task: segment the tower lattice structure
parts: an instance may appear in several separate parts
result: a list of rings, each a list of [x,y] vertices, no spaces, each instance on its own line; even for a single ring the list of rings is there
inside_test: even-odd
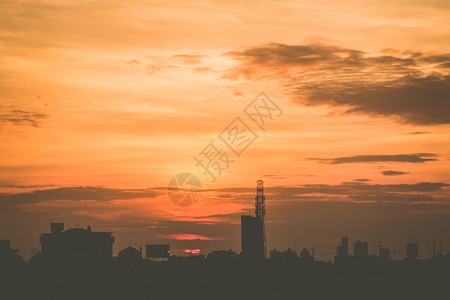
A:
[[[255,199],[255,215],[258,220],[262,223],[262,236],[264,247],[264,257],[267,257],[267,247],[266,243],[265,224],[265,220],[264,222],[265,214],[265,201],[263,180],[261,179],[257,181],[257,191]]]

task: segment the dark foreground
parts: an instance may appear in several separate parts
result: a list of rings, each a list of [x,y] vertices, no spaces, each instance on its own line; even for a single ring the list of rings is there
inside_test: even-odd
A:
[[[144,262],[133,264],[114,261],[100,265],[91,264],[87,265],[79,264],[67,265],[42,263],[2,265],[0,271],[0,299],[53,299],[57,300],[72,299],[248,299],[426,299],[450,299],[450,264],[448,260],[435,260],[425,261],[367,264],[336,264],[317,262],[302,262],[298,260],[275,260],[253,261],[240,258],[227,260],[203,260],[189,259],[164,262]]]

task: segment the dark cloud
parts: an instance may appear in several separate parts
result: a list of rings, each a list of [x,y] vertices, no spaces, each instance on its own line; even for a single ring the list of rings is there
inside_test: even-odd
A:
[[[379,184],[369,184],[357,182],[344,182],[338,185],[314,184],[304,185],[296,187],[275,187],[276,190],[284,191],[289,190],[296,194],[309,194],[313,193],[324,194],[349,195],[354,193],[355,191],[360,192],[398,192],[402,193],[419,192],[432,192],[440,190],[444,187],[448,186],[448,184],[442,183],[436,183],[424,182],[412,184],[387,184],[383,185]]]
[[[400,194],[393,194],[379,193],[381,194],[367,195],[352,195],[348,197],[352,199],[359,201],[365,201],[388,202],[395,202],[399,203],[406,202],[404,203],[413,202],[432,202],[436,199],[432,196],[428,195],[414,194],[410,195]]]
[[[430,134],[430,132],[426,131],[418,131],[414,132],[410,132],[406,134],[417,135]]]
[[[40,127],[42,120],[48,118],[47,114],[32,112],[16,109],[10,109],[6,110],[0,111],[0,124],[8,125],[6,124],[21,125],[37,127]]]
[[[405,122],[410,123],[427,125],[436,124],[450,124],[450,115],[446,112],[450,111],[450,101],[447,99],[450,94],[450,76],[431,75],[424,77],[406,76],[388,83],[380,83],[360,88],[350,87],[344,87],[339,91],[323,91],[317,90],[312,93],[310,99],[313,101],[321,102],[326,99],[332,99],[336,105],[348,105],[353,107],[346,112],[367,113],[388,116],[394,116],[399,117]]]
[[[224,55],[236,57],[241,60],[255,64],[277,67],[281,66],[314,65],[321,62],[332,62],[336,65],[345,66],[352,66],[359,63],[364,53],[360,51],[341,48],[333,46],[316,45],[298,46],[285,45],[276,43],[270,43],[270,44],[258,47],[245,49],[241,51],[230,51]]]
[[[418,153],[414,154],[409,154],[387,155],[359,155],[346,157],[330,158],[308,158],[308,160],[313,160],[329,164],[357,163],[389,162],[412,163],[424,163],[430,161],[437,161],[436,154],[428,153]]]
[[[450,102],[448,98],[450,91],[450,76],[445,69],[450,62],[450,54],[430,54],[414,52],[389,51],[388,55],[373,56],[358,50],[326,45],[288,45],[272,43],[264,45],[226,53],[242,63],[238,66],[229,70],[225,77],[236,78],[241,75],[251,79],[255,79],[271,77],[279,80],[288,90],[294,101],[302,105],[315,106],[324,105],[344,108],[347,114],[356,113],[377,116],[391,117],[401,122],[426,125],[450,123]]]
[[[54,187],[55,185],[50,184],[46,184],[44,185],[0,185],[0,189],[3,188],[23,189],[43,188],[46,187]]]
[[[417,191],[424,192],[431,192],[440,190],[445,187],[450,186],[449,184],[443,183],[422,182],[413,184],[369,184],[362,182],[344,182],[338,185],[318,184],[312,184],[289,186],[282,186],[266,187],[266,192],[277,194],[282,194],[288,191],[291,195],[300,194],[311,194],[315,193],[322,194],[328,194],[343,195],[348,194],[349,191],[372,191],[395,192],[413,192]],[[244,194],[248,193],[252,195],[254,194],[254,188],[222,188],[224,189],[208,190],[204,191],[213,191],[225,193],[229,193]],[[241,195],[237,195],[238,198]]]
[[[386,176],[396,176],[400,175],[409,174],[408,172],[399,171],[389,170],[385,170],[387,171],[382,171],[382,174]]]
[[[450,63],[441,63],[443,64],[439,64],[437,67],[439,68],[450,69]]]
[[[40,202],[44,201],[67,200],[73,201],[88,200],[104,201],[120,199],[131,199],[149,197],[154,197],[161,192],[156,189],[118,189],[101,187],[85,186],[78,186],[74,187],[63,187],[48,189],[35,190],[30,192],[8,193],[0,193],[0,204],[4,205],[7,204],[19,204]]]

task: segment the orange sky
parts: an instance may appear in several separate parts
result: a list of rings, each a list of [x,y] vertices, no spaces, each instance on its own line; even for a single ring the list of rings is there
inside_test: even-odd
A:
[[[94,230],[113,231],[116,238],[115,250],[152,242],[169,242],[174,250],[201,249],[204,254],[210,249],[240,249],[239,216],[252,210],[256,179],[263,173],[267,197],[267,236],[269,248],[287,248],[295,240],[298,248],[317,246],[320,259],[330,259],[341,236],[348,234],[351,242],[360,239],[374,243],[382,239],[388,247],[403,251],[405,242],[418,241],[424,248],[434,235],[449,250],[448,230],[450,223],[449,189],[450,117],[450,6],[447,1],[195,1],[65,1],[7,1],[0,2],[0,220],[0,238],[7,239],[27,258],[31,247],[39,248],[38,233],[48,231],[49,221],[63,221],[69,226],[92,226]],[[194,157],[211,141],[220,142],[218,136],[237,115],[247,122],[260,137],[213,184],[195,165]],[[197,205],[183,209],[171,204],[165,189],[170,179],[179,172],[192,172],[198,176],[205,190]],[[263,90],[282,110],[284,114],[269,121],[265,132],[258,128],[244,114],[243,109]]]

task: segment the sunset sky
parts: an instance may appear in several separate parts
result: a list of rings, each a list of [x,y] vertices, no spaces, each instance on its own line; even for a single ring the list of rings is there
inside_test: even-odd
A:
[[[240,252],[240,215],[253,213],[256,182],[262,173],[267,201],[266,226],[268,249],[284,249],[295,244],[298,249],[315,247],[317,259],[331,259],[342,236],[348,235],[351,244],[357,240],[368,241],[370,253],[381,238],[384,247],[395,249],[398,256],[403,258],[406,242],[418,242],[423,256],[433,237],[450,252],[450,4],[447,0],[277,1],[21,0],[2,0],[0,8],[0,239],[9,239],[25,258],[30,257],[30,248],[39,248],[39,233],[49,232],[49,222],[64,222],[66,227],[91,226],[94,231],[112,231],[116,238],[114,253],[130,245],[137,247],[150,243],[170,243],[173,254],[183,254],[183,249],[200,249],[204,255],[212,249],[230,249]],[[172,177],[181,172],[192,172],[201,180],[204,191],[197,204],[186,208],[177,207],[168,199],[167,186]],[[228,153],[233,162],[213,183],[193,159],[212,141]],[[220,139],[219,135],[238,116],[259,136],[238,158]],[[281,109],[261,130],[243,111],[262,91]]]

